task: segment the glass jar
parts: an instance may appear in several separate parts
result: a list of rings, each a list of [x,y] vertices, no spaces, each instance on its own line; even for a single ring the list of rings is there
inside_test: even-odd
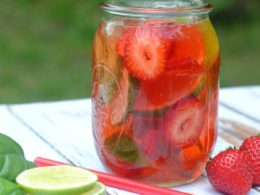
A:
[[[122,176],[160,185],[171,186],[191,182],[201,175],[215,143],[217,132],[217,121],[220,59],[218,38],[208,16],[212,8],[212,4],[207,4],[202,0],[142,1],[134,0],[130,1],[118,0],[102,5],[105,15],[97,30],[95,37],[93,50],[92,117],[93,131],[96,149],[101,160],[112,172]]]

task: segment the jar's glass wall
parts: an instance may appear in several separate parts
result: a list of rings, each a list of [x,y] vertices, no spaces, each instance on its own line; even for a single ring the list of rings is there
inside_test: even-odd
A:
[[[136,11],[130,10],[132,16],[126,14],[125,10],[120,10],[115,14],[108,12],[110,16],[105,18],[100,24],[95,37],[93,51],[93,82],[92,89],[93,111],[93,132],[97,151],[101,159],[108,168],[119,175],[161,185],[176,185],[193,181],[201,175],[215,142],[217,131],[217,116],[219,65],[220,67],[219,46],[217,36],[206,12],[193,14],[187,13],[173,17],[161,12],[161,17],[154,17],[149,13],[140,12],[135,18]]]

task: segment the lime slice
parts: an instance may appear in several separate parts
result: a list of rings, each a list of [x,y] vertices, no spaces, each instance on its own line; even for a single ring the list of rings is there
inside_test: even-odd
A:
[[[40,167],[27,170],[21,173],[16,179],[17,184],[26,192],[32,195],[77,195],[85,192],[89,190],[94,186],[97,181],[97,177],[95,174],[84,169],[66,165],[59,166],[45,167]]]
[[[99,182],[97,182],[94,187],[90,190],[80,195],[104,195],[105,193],[105,189],[106,189],[104,184],[103,184]]]
[[[205,51],[205,55],[206,57],[203,62],[206,67],[210,67],[214,65],[215,61],[216,61],[219,54],[219,43],[217,35],[209,19],[207,19],[198,23],[198,27],[200,32],[201,32],[203,41],[204,43]]]

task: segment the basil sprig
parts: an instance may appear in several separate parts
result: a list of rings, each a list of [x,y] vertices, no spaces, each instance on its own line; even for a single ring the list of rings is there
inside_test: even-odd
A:
[[[17,154],[8,154],[4,155],[0,155],[0,177],[4,178],[11,181],[15,182],[16,177],[23,171],[30,168],[34,167],[33,163],[26,160],[25,159],[24,157],[16,155]]]
[[[105,145],[109,151],[121,160],[123,160],[129,162],[134,162],[137,160],[138,156],[138,149],[134,141],[131,139],[126,135],[122,134],[121,136],[120,133],[115,133],[115,134],[105,140]]]
[[[3,195],[24,195],[24,193],[15,182],[16,177],[22,172],[25,170],[35,167],[34,163],[26,160],[24,154],[23,150],[20,145],[11,138],[1,133],[0,134],[0,194]]]
[[[9,154],[16,154],[20,156],[24,156],[24,154],[23,150],[19,144],[9,137],[1,133],[0,134],[0,155]]]
[[[24,195],[24,193],[20,187],[14,183],[7,180],[3,178],[0,178],[0,194],[3,195]]]

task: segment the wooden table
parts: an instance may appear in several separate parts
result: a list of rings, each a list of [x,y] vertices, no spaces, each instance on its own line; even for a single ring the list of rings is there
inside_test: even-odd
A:
[[[0,131],[10,136],[23,146],[25,154],[29,160],[33,160],[38,156],[44,157],[102,171],[106,171],[96,154],[92,137],[91,116],[91,99],[83,99],[81,100],[73,100],[57,102],[36,103],[24,104],[0,105]],[[219,134],[213,155],[231,145],[239,146],[245,137],[255,134],[260,131],[260,85],[253,87],[242,87],[221,89],[220,93],[219,110]],[[210,185],[205,175],[203,175],[194,183],[178,187],[174,187],[174,189],[201,195],[214,194],[219,194]],[[132,194],[132,193],[112,188],[108,188],[109,194]],[[260,187],[251,189],[250,194],[260,194]]]

